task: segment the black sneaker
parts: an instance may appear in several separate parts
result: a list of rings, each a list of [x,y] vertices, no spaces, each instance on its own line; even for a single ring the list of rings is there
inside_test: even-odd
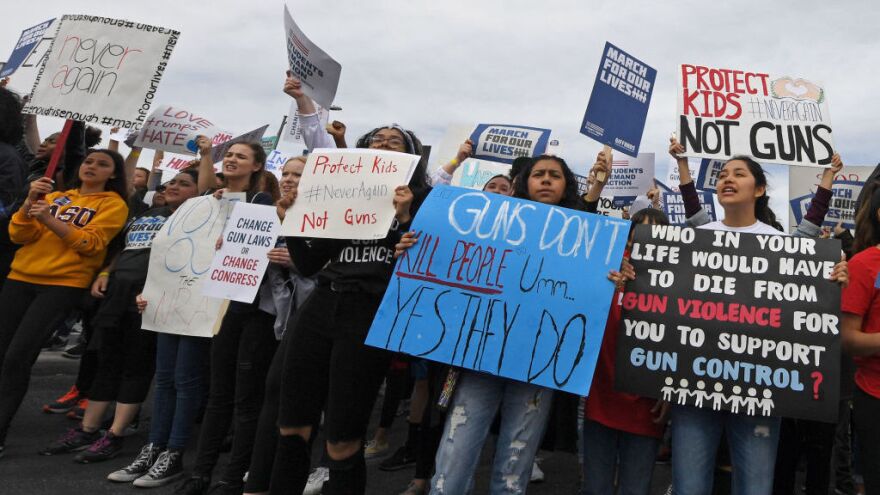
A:
[[[183,467],[182,451],[176,450],[166,450],[160,454],[153,465],[146,474],[134,480],[133,485],[137,487],[148,488],[163,486],[176,480],[184,474]]]
[[[85,464],[104,461],[114,458],[120,453],[123,447],[124,438],[115,436],[112,432],[108,431],[93,443],[84,451],[77,454],[74,461]]]
[[[391,456],[382,461],[379,465],[379,469],[383,471],[397,471],[412,466],[416,463],[416,456],[412,453],[405,446],[400,448]]]
[[[143,447],[134,461],[127,466],[108,475],[106,479],[116,482],[131,482],[139,478],[148,472],[159,456],[163,451],[165,447],[156,446],[151,443]]]
[[[93,443],[101,437],[100,431],[86,432],[79,427],[68,429],[66,433],[52,443],[47,447],[39,452],[40,455],[48,456],[66,453],[77,452],[86,449]]]
[[[80,342],[66,349],[61,355],[66,358],[73,359],[80,359],[86,350],[87,346],[85,342]]]
[[[56,333],[42,346],[42,350],[54,352],[63,350],[67,345],[67,340],[57,335]]]
[[[210,479],[209,477],[193,474],[192,476],[186,479],[177,486],[175,490],[175,495],[204,495],[210,485]]]
[[[234,483],[225,481],[221,481],[211,486],[207,493],[209,495],[241,495],[245,486],[242,482]]]

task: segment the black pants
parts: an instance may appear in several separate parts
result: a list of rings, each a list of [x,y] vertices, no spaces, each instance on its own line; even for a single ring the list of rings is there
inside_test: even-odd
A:
[[[802,454],[806,457],[806,495],[828,495],[830,481],[830,462],[837,424],[786,418],[782,420],[774,477],[774,495],[791,495],[795,493],[795,479],[798,462]]]
[[[231,425],[234,429],[232,453],[222,476],[222,481],[239,483],[248,469],[259,417],[263,401],[266,376],[278,345],[273,330],[275,316],[258,310],[231,311],[224,316],[218,335],[214,336],[211,352],[211,373],[209,397],[200,433],[197,456],[193,471],[197,475],[210,476],[217,462],[220,449]]]
[[[385,379],[386,383],[385,394],[382,406],[379,423],[378,427],[388,429],[392,427],[395,418],[401,401],[407,398],[413,387],[413,382],[411,378],[411,373],[408,365],[402,365],[394,361],[387,372]]]
[[[43,344],[61,319],[65,318],[70,309],[76,306],[85,289],[58,286],[38,285],[7,279],[0,293],[0,445],[4,444],[8,428],[28,389],[31,369],[39,354]]]
[[[155,370],[156,358],[156,332],[141,329],[141,314],[127,312],[123,317],[118,328],[103,328],[99,330],[101,333],[96,376],[89,392],[89,398],[98,401],[115,401],[125,404],[140,404],[146,399]]]
[[[91,388],[98,372],[98,350],[89,345],[94,339],[94,327],[92,320],[101,302],[87,293],[82,299],[82,340],[87,344],[86,349],[80,359],[80,363],[75,384],[81,395],[90,397]],[[155,368],[155,362],[151,365]]]
[[[866,495],[880,495],[880,420],[880,400],[863,392],[860,388],[856,387],[853,404],[853,417],[854,429],[856,433],[861,472],[864,478]]]

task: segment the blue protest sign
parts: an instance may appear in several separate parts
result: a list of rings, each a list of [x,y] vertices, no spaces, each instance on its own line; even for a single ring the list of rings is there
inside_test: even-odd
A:
[[[687,218],[684,201],[681,193],[673,192],[662,192],[662,209],[669,219],[670,224],[675,225],[685,225]],[[706,211],[712,221],[717,219],[715,210],[715,206],[712,193],[705,191],[697,191],[701,205]]]
[[[485,160],[508,164],[512,164],[513,160],[521,156],[535,157],[544,153],[547,147],[551,130],[546,129],[513,125],[487,124],[479,124],[469,138],[474,144],[473,158],[480,160]]]
[[[833,196],[822,226],[833,227],[842,222],[842,227],[846,229],[855,229],[855,212],[854,205],[864,185],[863,181],[853,181],[842,180],[833,182]],[[795,221],[794,225],[800,224],[807,211],[815,193],[810,193],[805,195],[796,197],[790,199],[791,211]]]
[[[435,187],[421,207],[411,228],[420,233],[419,242],[400,258],[366,340],[366,344],[491,374],[583,395],[588,393],[615,286],[606,278],[609,270],[619,268],[631,222],[499,195],[448,186]]]
[[[12,52],[8,58],[0,73],[0,78],[7,77],[16,71],[43,37],[45,32],[50,26],[54,20],[54,18],[31,27],[23,31]]]
[[[581,133],[630,156],[637,157],[656,76],[657,71],[610,43],[606,42],[602,57],[582,124]]]
[[[703,191],[716,192],[716,188],[717,178],[725,162],[722,160],[706,159],[702,159],[699,168],[698,176],[695,185],[696,189]]]

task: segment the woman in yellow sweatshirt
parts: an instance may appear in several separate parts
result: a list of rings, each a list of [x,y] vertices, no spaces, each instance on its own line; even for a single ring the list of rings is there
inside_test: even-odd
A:
[[[78,168],[78,183],[74,189],[52,192],[52,181],[45,177],[31,183],[28,197],[11,219],[9,226],[10,240],[23,246],[16,252],[9,275],[0,292],[0,456],[2,456],[8,428],[28,388],[31,368],[39,353],[42,345],[56,325],[83,297],[103,263],[109,242],[122,229],[127,217],[124,159],[117,153],[109,150],[98,150],[90,153]]]

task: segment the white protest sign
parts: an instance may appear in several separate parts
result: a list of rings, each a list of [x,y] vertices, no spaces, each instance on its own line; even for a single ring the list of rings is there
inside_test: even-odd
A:
[[[285,152],[275,149],[267,157],[265,166],[265,170],[273,173],[280,181],[283,167],[287,160],[296,156],[301,156],[298,154]]]
[[[178,31],[124,20],[80,15],[65,15],[60,22],[45,63],[37,74],[30,100],[22,111],[31,114],[64,118],[117,127],[131,128],[140,126],[145,122],[157,89],[179,35]]]
[[[309,40],[296,24],[291,16],[286,5],[284,11],[284,20],[288,61],[288,65],[295,77],[302,82],[303,92],[324,108],[330,108],[335,97],[341,73],[341,65],[320,48]]]
[[[420,156],[384,150],[368,149],[315,149],[309,156],[299,183],[297,200],[287,212],[281,230],[282,236],[351,239],[382,239],[387,235],[395,216],[393,201],[396,187],[407,184],[419,160]]]
[[[508,175],[512,165],[493,162],[486,160],[480,160],[468,158],[457,168],[453,174],[451,185],[472,189],[481,190],[489,179],[497,175]]]
[[[142,294],[148,305],[143,315],[142,324],[143,329],[166,333],[202,337],[212,337],[214,324],[219,315],[222,300],[202,295],[202,286],[208,278],[217,240],[221,234],[232,203],[226,200],[220,201],[209,195],[190,199],[178,208],[154,237],[145,287]]]
[[[738,70],[683,64],[680,67],[680,90],[677,98],[679,141],[685,148],[685,154],[692,157],[728,159],[735,155],[749,155],[762,162],[829,168],[834,150],[827,95],[823,86],[815,81],[783,75],[772,75],[762,71]]]
[[[203,286],[203,295],[247,303],[253,303],[269,262],[267,254],[274,247],[280,225],[275,207],[243,202],[236,202],[222,235],[223,241],[221,249],[215,252],[210,269],[210,274]]]
[[[158,168],[163,171],[169,171],[178,172],[189,167],[193,159],[191,156],[179,155],[166,154],[163,158]]]
[[[226,153],[232,145],[243,142],[254,142],[259,144],[263,135],[268,128],[268,124],[231,139],[227,139],[219,143],[214,143],[214,147],[212,149],[212,160],[215,164],[223,159]],[[215,135],[215,141],[217,138]]]
[[[668,164],[667,172],[663,179],[663,183],[667,188],[673,192],[679,192],[679,186],[681,180],[676,159],[670,157]],[[696,180],[699,170],[700,160],[688,160],[688,167],[692,178]]]
[[[218,145],[232,139],[232,135],[219,129],[209,120],[192,112],[176,106],[168,105],[161,105],[153,111],[138,133],[134,146],[183,154],[196,155],[198,148],[195,143],[195,136],[202,135],[211,137],[213,145]]]
[[[611,175],[607,178],[602,194],[615,197],[619,202],[630,202],[638,196],[647,192],[654,184],[654,163],[655,157],[654,153],[640,153],[635,158],[624,155],[613,158]]]

